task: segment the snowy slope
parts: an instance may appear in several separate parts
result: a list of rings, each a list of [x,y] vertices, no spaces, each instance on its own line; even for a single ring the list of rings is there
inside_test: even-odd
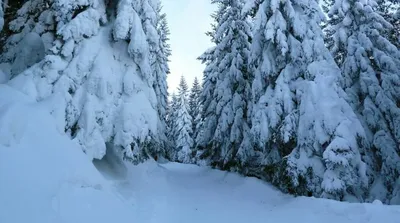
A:
[[[53,117],[40,107],[37,103],[33,104],[25,95],[5,85],[0,85],[0,223],[74,223],[131,222],[130,217],[132,213],[130,207],[121,200],[111,189],[109,184],[99,173],[82,151],[79,146],[58,132]]]

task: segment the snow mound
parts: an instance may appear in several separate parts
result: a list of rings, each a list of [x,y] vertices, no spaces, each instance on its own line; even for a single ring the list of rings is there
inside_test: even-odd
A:
[[[130,217],[131,208],[126,204],[113,192],[112,188],[91,163],[89,158],[83,153],[79,145],[57,131],[54,117],[27,96],[6,85],[0,85],[0,203],[0,222],[9,223],[29,222],[52,223],[61,222],[65,223],[112,222],[131,222]]]

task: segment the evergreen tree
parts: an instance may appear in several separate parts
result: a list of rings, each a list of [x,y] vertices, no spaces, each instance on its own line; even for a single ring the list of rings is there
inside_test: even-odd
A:
[[[284,191],[302,195],[322,196],[337,199],[344,199],[347,194],[359,196],[365,191],[361,190],[365,185],[365,166],[360,157],[360,140],[364,135],[363,129],[356,116],[345,100],[346,96],[340,86],[340,72],[329,52],[324,45],[323,36],[320,26],[322,15],[317,1],[310,1],[306,4],[300,1],[290,0],[283,1],[277,0],[264,0],[258,10],[254,29],[251,60],[251,68],[255,75],[252,87],[252,94],[254,107],[252,111],[252,130],[254,145],[253,150],[248,150],[247,159],[266,166],[264,176]]]
[[[333,37],[333,33],[335,32],[334,27],[339,21],[335,18],[331,18],[326,16],[324,20],[322,22],[322,27],[324,35],[324,39],[326,47],[329,49],[331,49],[334,44]],[[334,3],[334,0],[324,0],[321,2],[321,6],[323,11],[325,15],[328,14],[330,9]],[[340,56],[342,55],[337,54],[335,58],[336,61],[340,60]]]
[[[214,46],[209,49],[200,56],[197,59],[207,66],[203,72],[202,90],[200,95],[201,111],[201,117],[198,123],[202,124],[198,131],[201,132],[201,137],[199,134],[195,139],[196,144],[195,147],[197,152],[196,155],[196,160],[206,165],[210,164],[209,163],[209,159],[204,159],[210,154],[210,150],[206,148],[207,143],[210,141],[216,126],[215,114],[216,110],[216,104],[214,100],[213,100],[216,82],[217,80],[217,72],[214,68],[217,62],[216,57],[216,47]],[[211,25],[213,30],[206,32],[206,35],[210,37],[211,42],[215,45],[219,44],[221,42],[215,38],[218,23],[221,21],[223,13],[226,8],[222,5],[218,5],[218,10],[210,16],[215,20]],[[207,116],[207,123],[204,122]]]
[[[180,81],[178,87],[178,97],[180,98],[182,96],[186,98],[187,99],[188,99],[189,93],[189,88],[187,83],[186,80],[183,75],[182,75],[180,79]]]
[[[244,2],[246,3],[245,4],[243,8],[242,13],[246,15],[246,14],[250,16],[252,18],[254,18],[256,13],[257,13],[259,5],[261,4],[262,0],[248,0]]]
[[[189,113],[188,86],[184,77],[182,75],[181,77],[178,89],[178,96],[174,99],[176,103],[173,108],[173,119],[174,123],[171,125],[173,126],[171,131],[175,140],[175,144],[176,148],[174,148],[175,151],[173,156],[176,161],[187,163],[191,162],[192,150],[193,145],[192,132],[192,118]]]
[[[192,159],[192,154],[193,140],[191,136],[192,134],[192,119],[189,113],[189,108],[187,98],[184,94],[180,94],[176,112],[176,130],[175,130],[177,134],[176,139],[177,158],[178,161],[184,163],[191,163]]]
[[[392,27],[387,27],[386,29],[382,30],[382,33],[385,37],[387,39],[394,45],[398,48],[400,48],[400,1],[392,0],[378,0],[377,3],[377,11],[386,21],[390,23]]]
[[[250,77],[247,71],[247,62],[249,53],[250,25],[246,17],[242,15],[243,2],[239,0],[214,0],[213,3],[220,6],[214,17],[217,23],[215,27],[215,33],[213,37],[216,43],[216,47],[210,52],[206,52],[206,55],[212,53],[211,59],[205,71],[205,79],[203,92],[205,113],[203,114],[204,124],[204,135],[197,144],[206,150],[202,157],[209,160],[212,165],[226,170],[234,165],[241,157],[235,157],[240,150],[246,150],[248,145],[245,141],[248,139],[247,134],[249,127],[247,119],[247,113],[248,107],[247,102],[250,95],[249,89],[250,81]]]
[[[196,156],[196,162],[203,162],[203,164],[208,165],[210,161],[205,159],[209,153],[205,146],[212,136],[212,133],[215,128],[216,124],[215,117],[216,105],[213,99],[216,81],[216,73],[211,69],[216,62],[214,59],[215,48],[211,48],[198,58],[201,62],[207,66],[203,72],[203,76],[202,89],[200,97],[201,111],[200,117],[197,117],[197,122],[195,122],[199,124],[199,133],[195,139],[194,137],[195,142]],[[206,127],[205,119],[207,117],[208,121]],[[210,33],[207,34],[210,35]]]
[[[177,136],[175,124],[177,123],[177,118],[175,112],[178,108],[178,98],[174,91],[171,97],[171,99],[169,102],[168,110],[167,115],[167,129],[168,127],[167,135],[170,144],[167,149],[167,155],[169,159],[169,160],[173,161],[175,158],[175,153],[176,147],[175,140]]]
[[[83,1],[67,0],[27,0],[17,12],[8,26],[11,34],[6,36],[6,43],[3,48],[6,53],[1,55],[2,62],[10,64],[11,69],[5,71],[15,77],[9,82],[44,104],[48,101],[57,100],[63,103],[55,103],[51,113],[56,117],[60,129],[64,130],[75,140],[82,145],[83,151],[93,158],[101,159],[106,151],[106,144],[122,152],[125,158],[138,162],[163,154],[163,139],[162,134],[166,129],[160,129],[161,112],[158,111],[162,102],[157,97],[154,86],[165,86],[165,75],[158,75],[155,64],[156,53],[160,40],[157,30],[158,18],[157,14],[158,0],[151,1],[143,0],[139,1],[127,0],[116,1],[94,0]]]
[[[370,153],[363,158],[368,161],[369,166],[379,172],[373,179],[373,188],[383,188],[387,191],[378,193],[373,189],[371,193],[372,199],[380,199],[384,202],[400,203],[400,197],[393,199],[394,194],[398,193],[393,188],[398,188],[400,172],[400,109],[399,105],[400,93],[400,72],[400,50],[385,37],[385,29],[392,28],[391,24],[384,19],[377,11],[377,2],[373,0],[366,1],[356,0],[336,0],[329,13],[330,17],[341,21],[335,26],[333,54],[343,54],[343,59],[338,63],[342,70],[345,86],[354,109],[360,114],[365,127],[368,131],[369,138],[372,148],[368,151],[374,151],[375,159],[370,158]]]
[[[193,118],[193,121],[195,125],[194,127],[195,131],[194,130],[192,139],[193,137],[194,142],[198,142],[203,136],[204,130],[204,121],[202,117],[203,106],[200,102],[199,105],[198,109],[199,111],[196,117]],[[194,146],[195,153],[194,155],[196,160],[200,158],[200,156],[202,153],[202,151],[201,150],[199,154],[198,147]]]
[[[4,26],[4,14],[3,5],[3,1],[0,1],[0,32],[1,32]]]
[[[199,82],[198,81],[197,77],[195,77],[192,87],[190,91],[189,100],[189,113],[191,117],[195,120],[199,116],[201,112],[200,101],[201,87]],[[196,127],[197,129],[197,123],[194,121],[193,122],[192,128],[193,138],[196,138],[197,132]]]
[[[158,113],[160,118],[159,135],[162,136],[164,143],[168,140],[166,137],[166,112],[167,108],[168,98],[167,76],[170,72],[168,63],[170,59],[168,59],[171,54],[169,43],[168,44],[170,34],[166,18],[166,14],[161,13],[162,8],[160,3],[157,9],[157,35],[154,40],[159,42],[153,42],[152,52],[152,59],[151,63],[153,72],[156,80],[153,84],[154,89],[157,97]]]

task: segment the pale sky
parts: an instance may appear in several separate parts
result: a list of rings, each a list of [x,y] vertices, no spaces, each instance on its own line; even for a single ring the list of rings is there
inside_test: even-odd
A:
[[[171,62],[169,64],[171,72],[168,77],[168,85],[170,94],[175,91],[179,83],[180,77],[183,74],[188,83],[189,87],[191,87],[195,76],[201,81],[204,67],[196,58],[202,54],[207,49],[212,46],[209,37],[205,35],[205,32],[210,30],[212,19],[210,16],[213,12],[216,6],[212,5],[210,0],[162,0],[163,6],[163,10],[167,15],[169,26],[171,32],[170,39],[172,54],[170,58]]]

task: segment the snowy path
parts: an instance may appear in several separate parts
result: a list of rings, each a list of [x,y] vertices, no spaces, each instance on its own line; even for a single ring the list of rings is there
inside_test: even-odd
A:
[[[375,204],[355,204],[343,203],[327,200],[300,197],[296,198],[282,194],[263,182],[253,178],[244,178],[232,173],[228,173],[195,166],[170,163],[161,165],[153,163],[146,163],[127,171],[127,180],[117,184],[119,193],[134,205],[135,210],[132,216],[133,222],[148,223],[226,223],[246,222],[257,223],[288,223],[297,222],[312,223],[317,222],[334,223],[376,223],[396,223],[400,222],[400,206],[386,206]]]

